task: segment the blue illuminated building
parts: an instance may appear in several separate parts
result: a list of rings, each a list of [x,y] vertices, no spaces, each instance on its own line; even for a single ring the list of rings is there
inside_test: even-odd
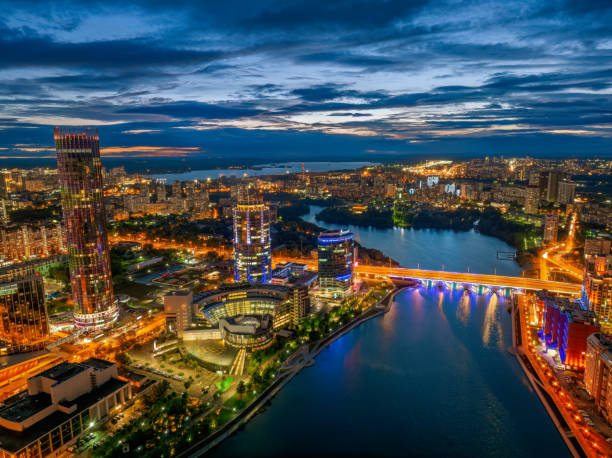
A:
[[[350,289],[352,285],[354,257],[354,235],[347,230],[332,229],[320,233],[318,239],[318,265],[320,288],[320,292],[325,295],[336,298],[344,296]]]
[[[254,197],[248,196],[239,201],[233,208],[233,236],[235,271],[235,280],[239,282],[247,281],[252,284],[264,284],[271,281],[271,248],[270,225],[270,209],[263,202],[259,196]]]

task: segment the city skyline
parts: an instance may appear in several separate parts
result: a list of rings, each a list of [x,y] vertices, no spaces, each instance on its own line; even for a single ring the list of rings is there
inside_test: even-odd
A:
[[[581,156],[610,153],[611,32],[608,26],[612,12],[608,2],[508,2],[486,1],[462,3],[414,1],[300,2],[216,3],[196,4],[137,1],[127,7],[114,2],[63,1],[43,3],[0,1],[6,16],[0,23],[3,64],[0,122],[0,158],[51,158],[54,146],[48,141],[48,128],[55,125],[92,125],[104,130],[103,157],[128,161],[173,158],[201,163],[230,159],[237,162],[259,158],[304,160],[310,157],[392,158],[417,155],[562,154]]]
[[[0,319],[0,455],[7,458],[65,456],[104,458],[134,454],[144,457],[307,456],[612,457],[612,1],[595,0],[289,0],[230,1],[0,0]]]

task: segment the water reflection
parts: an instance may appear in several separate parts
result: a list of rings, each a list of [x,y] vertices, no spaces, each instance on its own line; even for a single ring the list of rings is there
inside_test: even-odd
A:
[[[503,341],[503,331],[498,314],[498,307],[500,299],[499,299],[497,294],[490,294],[487,306],[484,319],[482,335],[482,339],[484,347],[489,347],[491,343],[491,338],[495,339],[498,347],[503,350],[504,346]]]
[[[471,298],[469,292],[465,289],[459,301],[456,314],[458,319],[465,325],[467,325],[470,316]]]
[[[368,456],[471,456],[527,457],[543,455],[568,456],[567,449],[537,397],[521,383],[522,374],[515,359],[503,347],[510,345],[511,318],[504,310],[503,299],[493,295],[478,295],[435,288],[410,288],[398,294],[390,312],[382,317],[368,321],[334,343],[317,357],[315,365],[305,369],[276,395],[269,409],[253,418],[244,429],[212,451],[211,456]]]

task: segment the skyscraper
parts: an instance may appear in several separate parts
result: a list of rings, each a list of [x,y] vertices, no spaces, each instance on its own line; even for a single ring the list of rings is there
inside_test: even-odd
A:
[[[33,268],[28,268],[23,265],[17,265],[0,269],[0,338],[1,344],[0,353],[13,353],[23,351],[29,351],[42,348],[49,337],[49,329],[46,309],[44,288],[42,276],[36,273]]]
[[[114,302],[114,298],[110,265],[110,251],[108,242],[101,170],[98,132],[88,129],[80,133],[76,133],[55,127],[54,133],[62,198],[63,215],[69,259],[72,293],[75,308],[74,317],[76,327],[88,330],[104,329],[110,327],[117,318],[118,309]]]
[[[318,267],[320,287],[321,293],[334,297],[343,297],[352,285],[353,271],[353,264],[354,234],[346,230],[331,229],[320,233],[318,239]]]
[[[247,281],[251,283],[268,283],[271,278],[271,247],[270,224],[270,210],[261,197],[254,195],[247,191],[239,193],[237,202],[233,209],[233,235],[235,270],[235,281]]]

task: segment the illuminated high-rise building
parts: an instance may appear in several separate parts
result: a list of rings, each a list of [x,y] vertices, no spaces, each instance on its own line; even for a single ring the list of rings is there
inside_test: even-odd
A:
[[[349,291],[352,285],[353,273],[354,251],[354,234],[346,230],[331,229],[320,233],[318,239],[318,262],[319,284],[321,293],[334,297],[342,297]]]
[[[525,190],[525,204],[524,202],[525,213],[530,214],[537,214],[538,210],[539,200],[539,189],[537,186],[533,186],[529,185]]]
[[[88,130],[78,133],[55,128],[54,133],[62,198],[63,215],[69,259],[72,293],[75,309],[74,313],[75,325],[80,328],[88,330],[104,329],[110,327],[117,318],[118,309],[114,302],[110,263],[110,252],[107,234],[99,146],[99,139],[97,131]]]
[[[544,239],[545,244],[552,244],[557,242],[558,229],[559,221],[559,215],[556,213],[552,213],[550,214],[544,215],[543,221]]]
[[[574,202],[576,187],[576,183],[568,180],[564,180],[558,182],[557,197],[556,202],[566,205]]]
[[[247,191],[239,194],[237,202],[233,208],[233,237],[235,268],[235,281],[247,281],[251,283],[268,283],[271,278],[271,247],[270,224],[270,207],[263,202],[262,197]]]
[[[47,316],[43,278],[31,268],[20,265],[6,267],[0,270],[0,354],[6,354],[25,351],[30,351],[43,348],[49,338],[49,329]]]
[[[609,331],[612,324],[612,256],[608,255],[591,255],[586,258],[583,279],[582,301],[589,309],[595,312],[600,322],[605,329]]]

